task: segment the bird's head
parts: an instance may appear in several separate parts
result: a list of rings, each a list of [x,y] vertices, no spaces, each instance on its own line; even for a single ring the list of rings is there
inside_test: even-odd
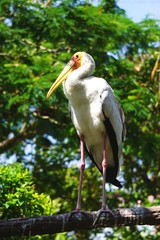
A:
[[[47,98],[51,97],[50,96],[57,87],[66,80],[71,73],[81,67],[85,65],[88,65],[89,67],[89,73],[92,74],[92,71],[93,73],[95,67],[95,63],[92,57],[88,54],[84,52],[76,52],[72,57],[70,61],[67,64],[58,77],[49,90],[47,94]]]

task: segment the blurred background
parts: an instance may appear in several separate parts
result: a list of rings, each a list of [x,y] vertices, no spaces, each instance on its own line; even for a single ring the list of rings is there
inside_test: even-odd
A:
[[[159,14],[160,4],[158,0],[137,0],[133,1],[115,0],[90,1],[72,0],[60,1],[44,0],[0,0],[0,88],[1,92],[0,99],[0,162],[0,218],[27,217],[63,213],[73,210],[76,204],[79,175],[79,140],[70,118],[67,101],[61,88],[57,89],[50,99],[46,99],[46,93],[72,55],[78,51],[85,51],[92,55],[96,63],[96,69],[94,75],[106,79],[114,90],[115,94],[122,106],[126,117],[127,136],[124,146],[124,159],[119,178],[123,185],[121,190],[106,184],[109,208],[114,209],[120,207],[134,207],[138,204],[145,207],[160,205],[159,196],[160,187],[158,180],[159,176],[160,146],[159,120],[160,80],[160,21]],[[63,233],[50,236],[35,236],[27,239],[67,239],[71,240],[84,239],[159,239],[158,227],[138,227],[131,227],[98,229],[89,231]],[[101,185],[102,179],[100,173],[86,155],[87,166],[85,172],[82,196],[82,208],[89,211],[98,210],[101,205]]]

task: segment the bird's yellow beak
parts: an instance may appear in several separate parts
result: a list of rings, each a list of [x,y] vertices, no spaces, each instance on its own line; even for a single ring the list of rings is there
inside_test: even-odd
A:
[[[64,81],[65,81],[72,71],[75,70],[75,62],[72,60],[70,60],[62,71],[59,76],[53,84],[49,90],[46,97],[49,98],[53,91]]]

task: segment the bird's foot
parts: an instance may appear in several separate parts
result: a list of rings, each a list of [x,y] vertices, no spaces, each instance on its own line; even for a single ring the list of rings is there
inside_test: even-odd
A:
[[[80,209],[74,209],[76,210],[71,211],[68,216],[67,219],[67,221],[71,221],[69,220],[71,219],[73,215],[77,214],[78,216],[78,213],[85,214],[85,212]]]
[[[107,207],[102,207],[98,212],[98,213],[93,223],[93,227],[94,226],[98,223],[96,222],[99,222],[99,220],[103,220],[101,221],[105,220],[105,216],[110,215],[112,215],[114,218],[114,215],[112,211]]]

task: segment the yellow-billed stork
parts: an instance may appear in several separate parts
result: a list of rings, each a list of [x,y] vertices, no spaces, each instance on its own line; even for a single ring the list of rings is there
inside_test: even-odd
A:
[[[81,195],[83,175],[85,164],[84,149],[86,148],[90,158],[97,167],[103,176],[102,199],[102,211],[107,211],[106,203],[105,184],[107,182],[112,184],[120,188],[122,187],[121,183],[116,178],[119,171],[119,168],[122,162],[122,143],[125,137],[125,132],[124,115],[123,111],[115,97],[112,89],[106,80],[92,76],[95,68],[95,63],[93,58],[85,52],[77,52],[72,57],[48,92],[47,97],[49,97],[56,88],[63,82],[63,86],[64,92],[69,102],[71,113],[71,117],[80,139],[81,153],[80,176],[78,195],[76,209],[75,211],[81,211]]]

